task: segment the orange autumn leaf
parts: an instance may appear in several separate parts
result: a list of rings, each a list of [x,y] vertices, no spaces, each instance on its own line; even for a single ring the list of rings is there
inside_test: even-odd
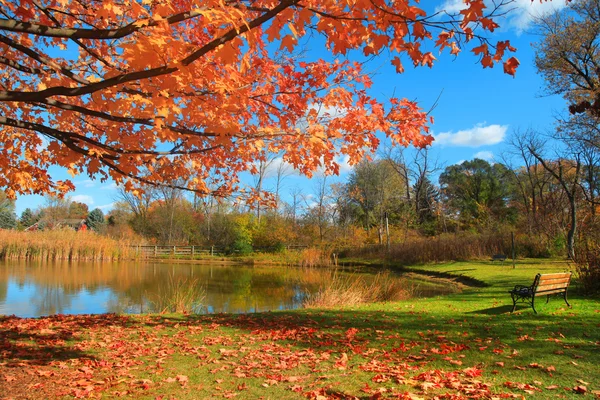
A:
[[[301,173],[310,176],[322,167],[330,174],[340,173],[339,156],[347,157],[351,165],[377,149],[383,135],[395,144],[422,147],[432,143],[427,115],[422,109],[401,99],[379,98],[366,92],[373,83],[370,72],[360,56],[389,55],[397,73],[402,73],[407,60],[415,67],[434,67],[437,53],[447,48],[456,56],[464,44],[482,59],[483,67],[491,67],[492,62],[504,62],[504,71],[513,76],[519,63],[514,58],[504,61],[504,53],[514,49],[501,40],[493,56],[487,48],[470,46],[477,25],[493,32],[504,9],[486,10],[483,0],[465,0],[465,8],[456,14],[455,22],[425,23],[433,16],[416,1],[408,0],[381,3],[361,0],[252,1],[252,8],[218,0],[203,0],[201,9],[193,0],[135,1],[58,1],[47,9],[13,2],[3,2],[3,59],[0,68],[5,84],[0,91],[0,143],[18,148],[0,153],[0,185],[11,195],[30,193],[63,193],[74,188],[71,182],[56,182],[47,171],[52,166],[66,167],[72,174],[113,180],[138,193],[144,183],[171,186],[205,195],[225,196],[241,188],[240,176],[268,154],[279,153]],[[304,52],[302,44],[315,34],[323,37],[326,56]],[[318,109],[344,110],[332,116],[314,113]],[[354,61],[339,56],[348,54],[358,55]],[[40,148],[40,137],[47,139],[48,146]],[[38,60],[30,56],[35,53],[46,55]],[[349,12],[349,18],[338,18]]]

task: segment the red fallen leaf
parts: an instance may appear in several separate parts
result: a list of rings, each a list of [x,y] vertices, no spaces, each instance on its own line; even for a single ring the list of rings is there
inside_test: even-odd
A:
[[[537,363],[530,363],[529,366],[531,368],[544,368],[544,367]]]
[[[450,363],[454,365],[458,365],[459,366],[463,364],[462,361],[458,360],[449,360]]]
[[[369,383],[365,383],[365,384],[361,389],[362,392],[369,394],[373,393],[373,392],[372,388],[367,384]]]
[[[376,383],[381,383],[389,381],[391,379],[387,376],[382,374],[376,374],[371,380]]]
[[[555,372],[556,370],[556,368],[555,367],[551,365],[552,366],[547,367],[546,370],[548,372]]]
[[[245,382],[241,384],[240,383],[237,387],[237,390],[246,390],[248,387]]]
[[[579,394],[583,394],[587,393],[588,390],[586,386],[582,385],[581,385],[574,387],[573,390],[574,391]]]
[[[463,373],[467,376],[472,378],[477,377],[481,375],[483,371],[474,367],[469,368],[463,369]]]
[[[504,367],[505,363],[504,365],[504,362],[497,362],[494,364],[500,367]]]
[[[166,379],[165,378],[164,382],[169,383],[177,382],[176,381],[176,379],[171,377],[170,377]]]
[[[336,360],[335,365],[338,369],[343,370],[345,370],[347,366],[348,361],[348,357],[346,353],[342,353],[340,357]]]
[[[215,382],[218,384],[220,384],[225,380],[221,379],[215,379]]]
[[[11,382],[16,380],[16,377],[12,375],[4,375],[4,380],[7,382]]]
[[[301,393],[303,391],[303,387],[302,387],[298,385],[295,385],[290,388],[290,390],[294,391],[292,392]]]
[[[555,390],[559,388],[559,386],[557,385],[551,385],[544,388],[547,390]]]

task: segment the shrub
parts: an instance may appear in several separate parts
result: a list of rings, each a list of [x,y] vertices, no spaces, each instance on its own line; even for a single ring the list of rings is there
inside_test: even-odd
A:
[[[231,248],[231,252],[236,255],[240,255],[243,256],[251,254],[253,252],[253,248],[252,245],[245,240],[243,239],[238,239],[232,244]]]
[[[589,249],[589,248],[577,255],[575,259],[576,267],[576,274],[580,283],[584,291],[589,294],[594,293],[600,293],[600,247],[596,246],[595,248]]]

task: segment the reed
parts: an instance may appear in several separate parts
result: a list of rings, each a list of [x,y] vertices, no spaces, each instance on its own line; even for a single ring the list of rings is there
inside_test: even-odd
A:
[[[444,234],[437,237],[411,237],[400,243],[393,243],[388,251],[386,245],[375,245],[345,250],[342,256],[351,257],[386,259],[398,265],[409,265],[442,262],[458,260],[488,259],[494,254],[502,253],[511,256],[511,239],[509,235],[495,234],[481,234],[464,232],[460,234]],[[517,256],[521,257],[530,256],[529,250],[524,248],[523,242],[517,238]]]
[[[299,265],[303,267],[307,267],[326,266],[331,265],[330,255],[327,251],[316,248],[309,248],[301,251],[299,261]]]
[[[104,260],[110,261],[134,258],[134,253],[127,243],[121,242],[102,236],[90,231],[78,232],[68,229],[61,230],[26,232],[7,230],[0,230],[0,259],[17,260],[30,260],[53,261],[61,260],[84,261]]]
[[[370,279],[364,276],[354,275],[341,275],[334,271],[332,278],[326,280],[324,284],[314,293],[307,296],[306,300],[303,302],[303,306],[309,308],[315,307],[324,308],[330,308],[352,306],[368,303],[405,300],[412,297],[412,286],[408,285],[407,281],[396,277],[388,271],[380,272]]]
[[[192,279],[185,277],[176,277],[169,274],[169,280],[159,287],[157,293],[148,295],[149,300],[155,312],[164,313],[181,313],[186,314],[195,313],[199,313],[203,311],[206,297],[206,289],[201,285],[197,279]]]

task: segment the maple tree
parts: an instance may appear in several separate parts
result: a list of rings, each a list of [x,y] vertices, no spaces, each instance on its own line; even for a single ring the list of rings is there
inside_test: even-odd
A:
[[[427,114],[415,102],[398,98],[380,100],[367,94],[371,81],[362,64],[346,57],[351,51],[366,58],[386,54],[400,74],[404,62],[431,67],[436,59],[434,52],[446,51],[456,56],[467,44],[486,68],[502,61],[505,73],[514,74],[519,61],[505,53],[514,51],[507,40],[493,43],[484,36],[498,27],[493,17],[504,12],[505,0],[488,10],[483,0],[465,0],[464,8],[457,13],[427,12],[414,1],[320,0],[158,0],[124,1],[1,0],[0,29],[0,66],[2,73],[0,92],[0,184],[11,197],[19,193],[63,193],[74,188],[72,182],[53,179],[47,169],[54,165],[66,167],[71,173],[113,179],[135,193],[137,184],[168,185],[202,194],[227,195],[238,187],[240,171],[256,172],[256,163],[274,152],[307,176],[322,166],[329,173],[337,173],[336,155],[348,155],[352,164],[379,144],[378,134],[384,134],[395,143],[423,147],[430,143]],[[329,55],[325,58],[309,59],[299,40],[310,35],[321,36]],[[182,185],[180,177],[190,177]]]

